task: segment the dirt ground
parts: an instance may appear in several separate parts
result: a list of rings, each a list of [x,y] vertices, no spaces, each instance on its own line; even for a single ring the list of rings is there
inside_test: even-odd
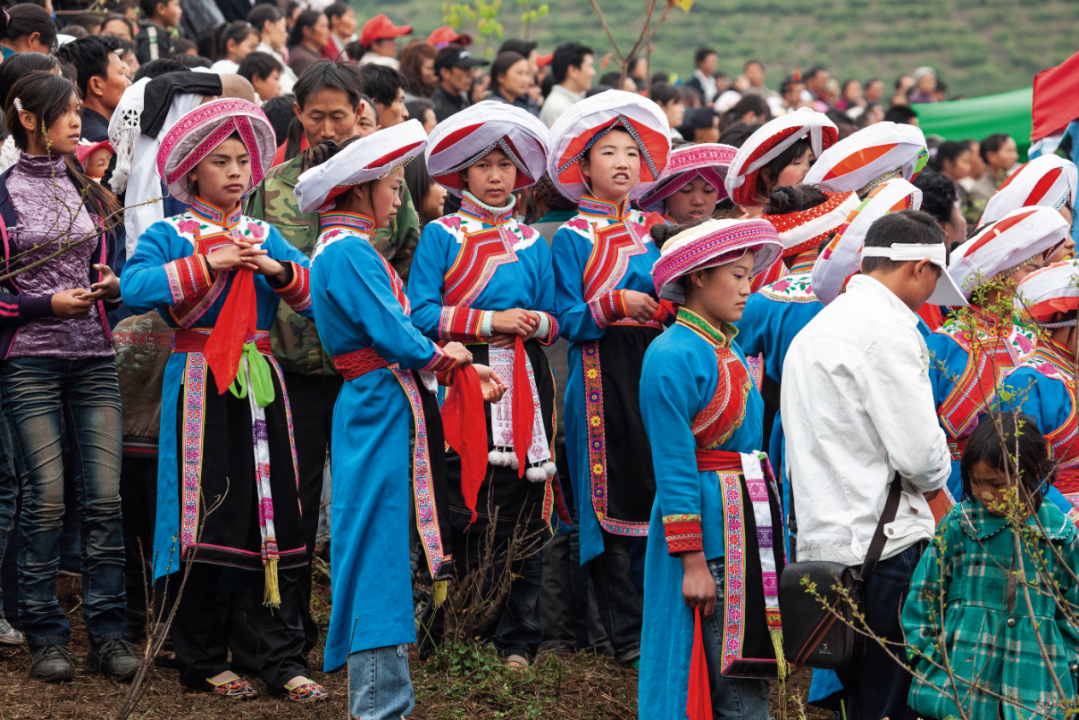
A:
[[[637,717],[637,673],[591,654],[541,656],[531,670],[516,672],[503,669],[491,651],[485,651],[479,666],[462,677],[455,677],[436,658],[422,663],[413,655],[411,666],[417,701],[412,720],[527,720],[533,718],[565,720],[628,720]],[[131,717],[140,720],[207,720],[213,719],[245,720],[296,719],[321,720],[348,718],[347,673],[325,674],[315,671],[311,677],[326,688],[329,699],[313,705],[299,705],[284,698],[263,695],[248,701],[232,701],[207,695],[186,693],[180,685],[175,670],[154,669],[148,681],[146,692]],[[0,646],[0,720],[111,719],[129,687],[82,670],[81,664],[73,682],[49,685],[27,679],[28,648]],[[62,579],[57,592],[73,626],[71,648],[82,661],[87,649],[87,638],[78,607],[78,580]],[[804,698],[808,692],[810,671],[801,669],[787,684],[788,696]],[[328,597],[316,597],[316,619],[328,617]],[[832,720],[831,714],[809,708],[807,720]],[[322,667],[321,645],[312,654],[312,667]],[[778,688],[773,687],[773,714],[777,716]],[[790,705],[787,717],[798,717],[795,705]],[[258,689],[265,690],[258,680],[253,681]]]

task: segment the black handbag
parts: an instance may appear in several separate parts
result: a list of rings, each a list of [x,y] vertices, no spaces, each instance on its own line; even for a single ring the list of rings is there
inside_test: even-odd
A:
[[[855,607],[863,608],[863,589],[874,573],[886,541],[884,527],[895,519],[901,493],[901,479],[897,472],[890,486],[884,509],[876,528],[864,562],[861,566],[847,566],[840,563],[822,561],[794,562],[785,567],[780,578],[779,601],[783,627],[784,651],[787,661],[797,666],[834,670],[843,668],[862,659],[866,648],[864,636],[854,630],[856,623]],[[792,482],[790,515],[792,530],[796,529]],[[804,582],[804,577],[816,588],[812,593]]]

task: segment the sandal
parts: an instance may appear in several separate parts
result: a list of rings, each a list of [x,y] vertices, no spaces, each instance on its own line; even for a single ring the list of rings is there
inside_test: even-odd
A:
[[[304,703],[321,701],[327,697],[325,690],[322,686],[312,681],[308,681],[291,688],[284,686],[288,693],[288,698],[293,701]]]
[[[213,689],[209,691],[213,694],[221,695],[233,699],[245,699],[257,696],[257,691],[245,678],[239,677],[232,680],[218,684],[215,684],[207,680],[207,684]]]

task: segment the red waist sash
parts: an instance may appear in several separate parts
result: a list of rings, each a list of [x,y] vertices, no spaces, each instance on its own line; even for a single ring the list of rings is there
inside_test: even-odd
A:
[[[204,353],[210,337],[210,330],[181,330],[174,331],[172,342],[172,353]],[[245,337],[244,342],[254,342],[257,348],[263,355],[272,356],[268,331],[258,331]]]
[[[715,450],[706,450],[698,448],[695,453],[697,461],[698,472],[721,472],[728,473],[735,472],[739,473],[743,472],[743,468],[741,454],[736,452]]]
[[[1079,493],[1079,468],[1062,468],[1057,471],[1053,485],[1064,495],[1070,495]]]
[[[376,370],[389,367],[390,363],[381,358],[373,347],[369,347],[332,357],[335,367],[342,375],[347,382]]]

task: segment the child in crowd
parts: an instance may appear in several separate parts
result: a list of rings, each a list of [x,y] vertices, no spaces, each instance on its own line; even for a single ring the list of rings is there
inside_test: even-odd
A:
[[[76,151],[76,157],[83,168],[84,174],[93,181],[100,183],[108,167],[114,151],[109,141],[94,143],[80,143]]]
[[[1043,501],[1053,475],[1044,437],[1031,417],[1006,413],[984,418],[968,437],[960,464],[964,499],[942,520],[933,543],[916,568],[902,616],[914,679],[907,702],[923,718],[959,717],[958,696],[964,717],[1012,720],[1038,713],[1051,718],[1064,718],[1064,705],[1075,703],[1074,665],[1079,655],[1079,629],[1069,617],[1079,601],[1079,532],[1054,503]],[[1053,667],[1046,667],[1038,642],[1044,645]],[[1024,535],[1018,539],[1016,523],[1022,522]],[[1015,551],[1020,541],[1024,545],[1021,557]],[[1067,697],[1059,697],[1057,687],[1063,687]]]

